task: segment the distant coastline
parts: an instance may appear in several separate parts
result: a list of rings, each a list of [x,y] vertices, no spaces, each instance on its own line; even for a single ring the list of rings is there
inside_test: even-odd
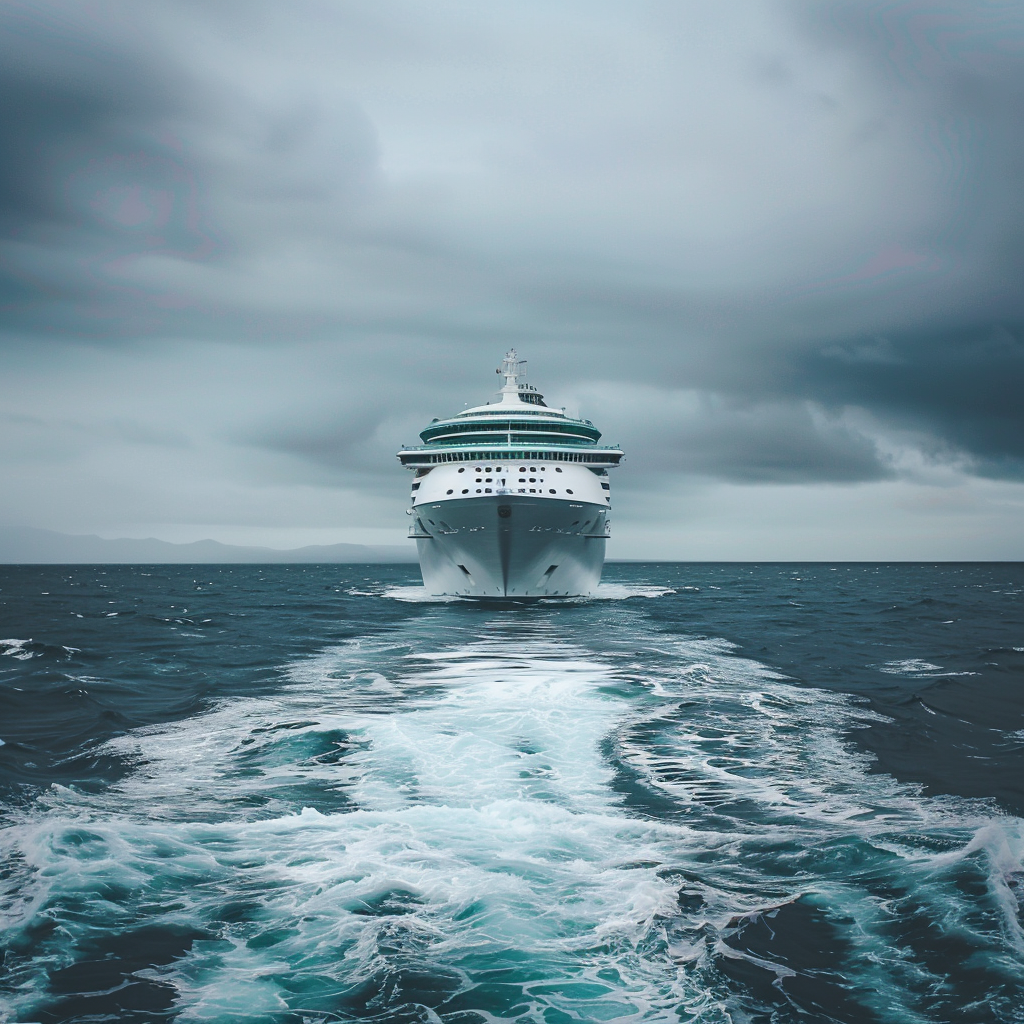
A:
[[[141,564],[258,563],[353,563],[416,562],[414,546],[376,546],[342,543],[330,545],[315,545],[292,549],[231,545],[212,540],[204,540],[188,543],[173,543],[156,539],[106,539],[93,535],[71,535],[35,528],[20,527],[0,529],[0,564]]]

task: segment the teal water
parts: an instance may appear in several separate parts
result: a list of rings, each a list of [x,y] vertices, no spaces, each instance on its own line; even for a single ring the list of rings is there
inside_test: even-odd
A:
[[[496,609],[425,598],[412,566],[0,567],[0,1021],[568,1021],[849,1022],[1024,1021],[1024,614],[1024,566],[696,565],[609,565],[599,600]]]

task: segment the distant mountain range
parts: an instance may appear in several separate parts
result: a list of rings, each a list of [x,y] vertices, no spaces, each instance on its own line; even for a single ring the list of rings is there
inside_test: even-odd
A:
[[[352,544],[317,545],[288,550],[231,545],[209,540],[178,544],[154,539],[105,539],[92,535],[68,535],[41,529],[21,527],[0,529],[0,564],[47,563],[54,564],[77,563],[118,563],[141,564],[174,563],[351,563],[416,562],[416,552],[414,546],[371,546]]]

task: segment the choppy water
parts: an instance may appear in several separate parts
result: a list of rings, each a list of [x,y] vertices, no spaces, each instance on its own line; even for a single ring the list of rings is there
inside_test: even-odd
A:
[[[611,565],[599,601],[492,609],[425,599],[411,566],[0,567],[0,867],[0,1021],[414,1021],[999,1022],[1024,1021],[1024,566]]]

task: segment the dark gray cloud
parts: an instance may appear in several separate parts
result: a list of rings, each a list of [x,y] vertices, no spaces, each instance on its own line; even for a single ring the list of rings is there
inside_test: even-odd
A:
[[[640,448],[640,461],[650,467],[744,482],[854,482],[880,479],[894,475],[870,439],[846,426],[815,415],[807,406],[795,403],[747,406],[736,401],[720,403],[703,400],[687,428],[662,433],[660,445]]]
[[[145,147],[142,138],[174,111],[173,92],[154,67],[141,59],[104,45],[99,35],[76,35],[85,26],[68,24],[62,32],[52,17],[24,5],[9,5],[0,24],[0,115],[4,128],[0,150],[0,214],[4,231],[17,237],[29,229],[46,225],[79,226],[84,216],[99,226],[99,221],[75,193],[76,176],[85,168],[127,157]],[[145,178],[148,153],[142,152],[137,163],[127,171]]]
[[[490,370],[506,346],[518,344],[555,404],[577,405],[631,452],[623,478],[650,495],[684,477],[749,486],[941,486],[982,479],[1019,481],[1024,463],[1024,333],[1024,13],[1010,4],[784,0],[726,4],[565,4],[265,3],[40,3],[0,8],[0,351],[6,361],[9,465],[28,466],[19,452],[102,463],[112,492],[143,486],[112,468],[125,451],[165,451],[163,478],[195,488],[190,507],[173,508],[179,522],[210,501],[210,521],[254,521],[251,496],[235,514],[199,482],[231,465],[239,488],[281,488],[267,521],[286,522],[287,488],[311,488],[319,530],[336,491],[359,522],[372,523],[405,489],[392,452],[431,418],[486,399]],[[9,498],[0,513],[32,520],[41,501]],[[153,522],[158,484],[137,497],[139,522]],[[85,529],[102,527],[104,498],[97,489]]]
[[[119,39],[113,11],[96,26],[81,9],[10,4],[0,17],[0,235],[2,247],[0,294],[6,328],[37,335],[120,337],[154,322],[159,301],[147,311],[133,290],[117,279],[116,268],[126,260],[143,253],[173,253],[187,259],[206,260],[218,247],[205,222],[197,174],[169,127],[184,108],[193,84],[146,39]]]
[[[833,404],[866,408],[884,420],[924,432],[955,449],[968,453],[975,461],[974,470],[989,476],[1024,476],[1024,332],[1021,327],[989,326],[853,340],[803,358],[795,368],[795,379],[806,390]]]

